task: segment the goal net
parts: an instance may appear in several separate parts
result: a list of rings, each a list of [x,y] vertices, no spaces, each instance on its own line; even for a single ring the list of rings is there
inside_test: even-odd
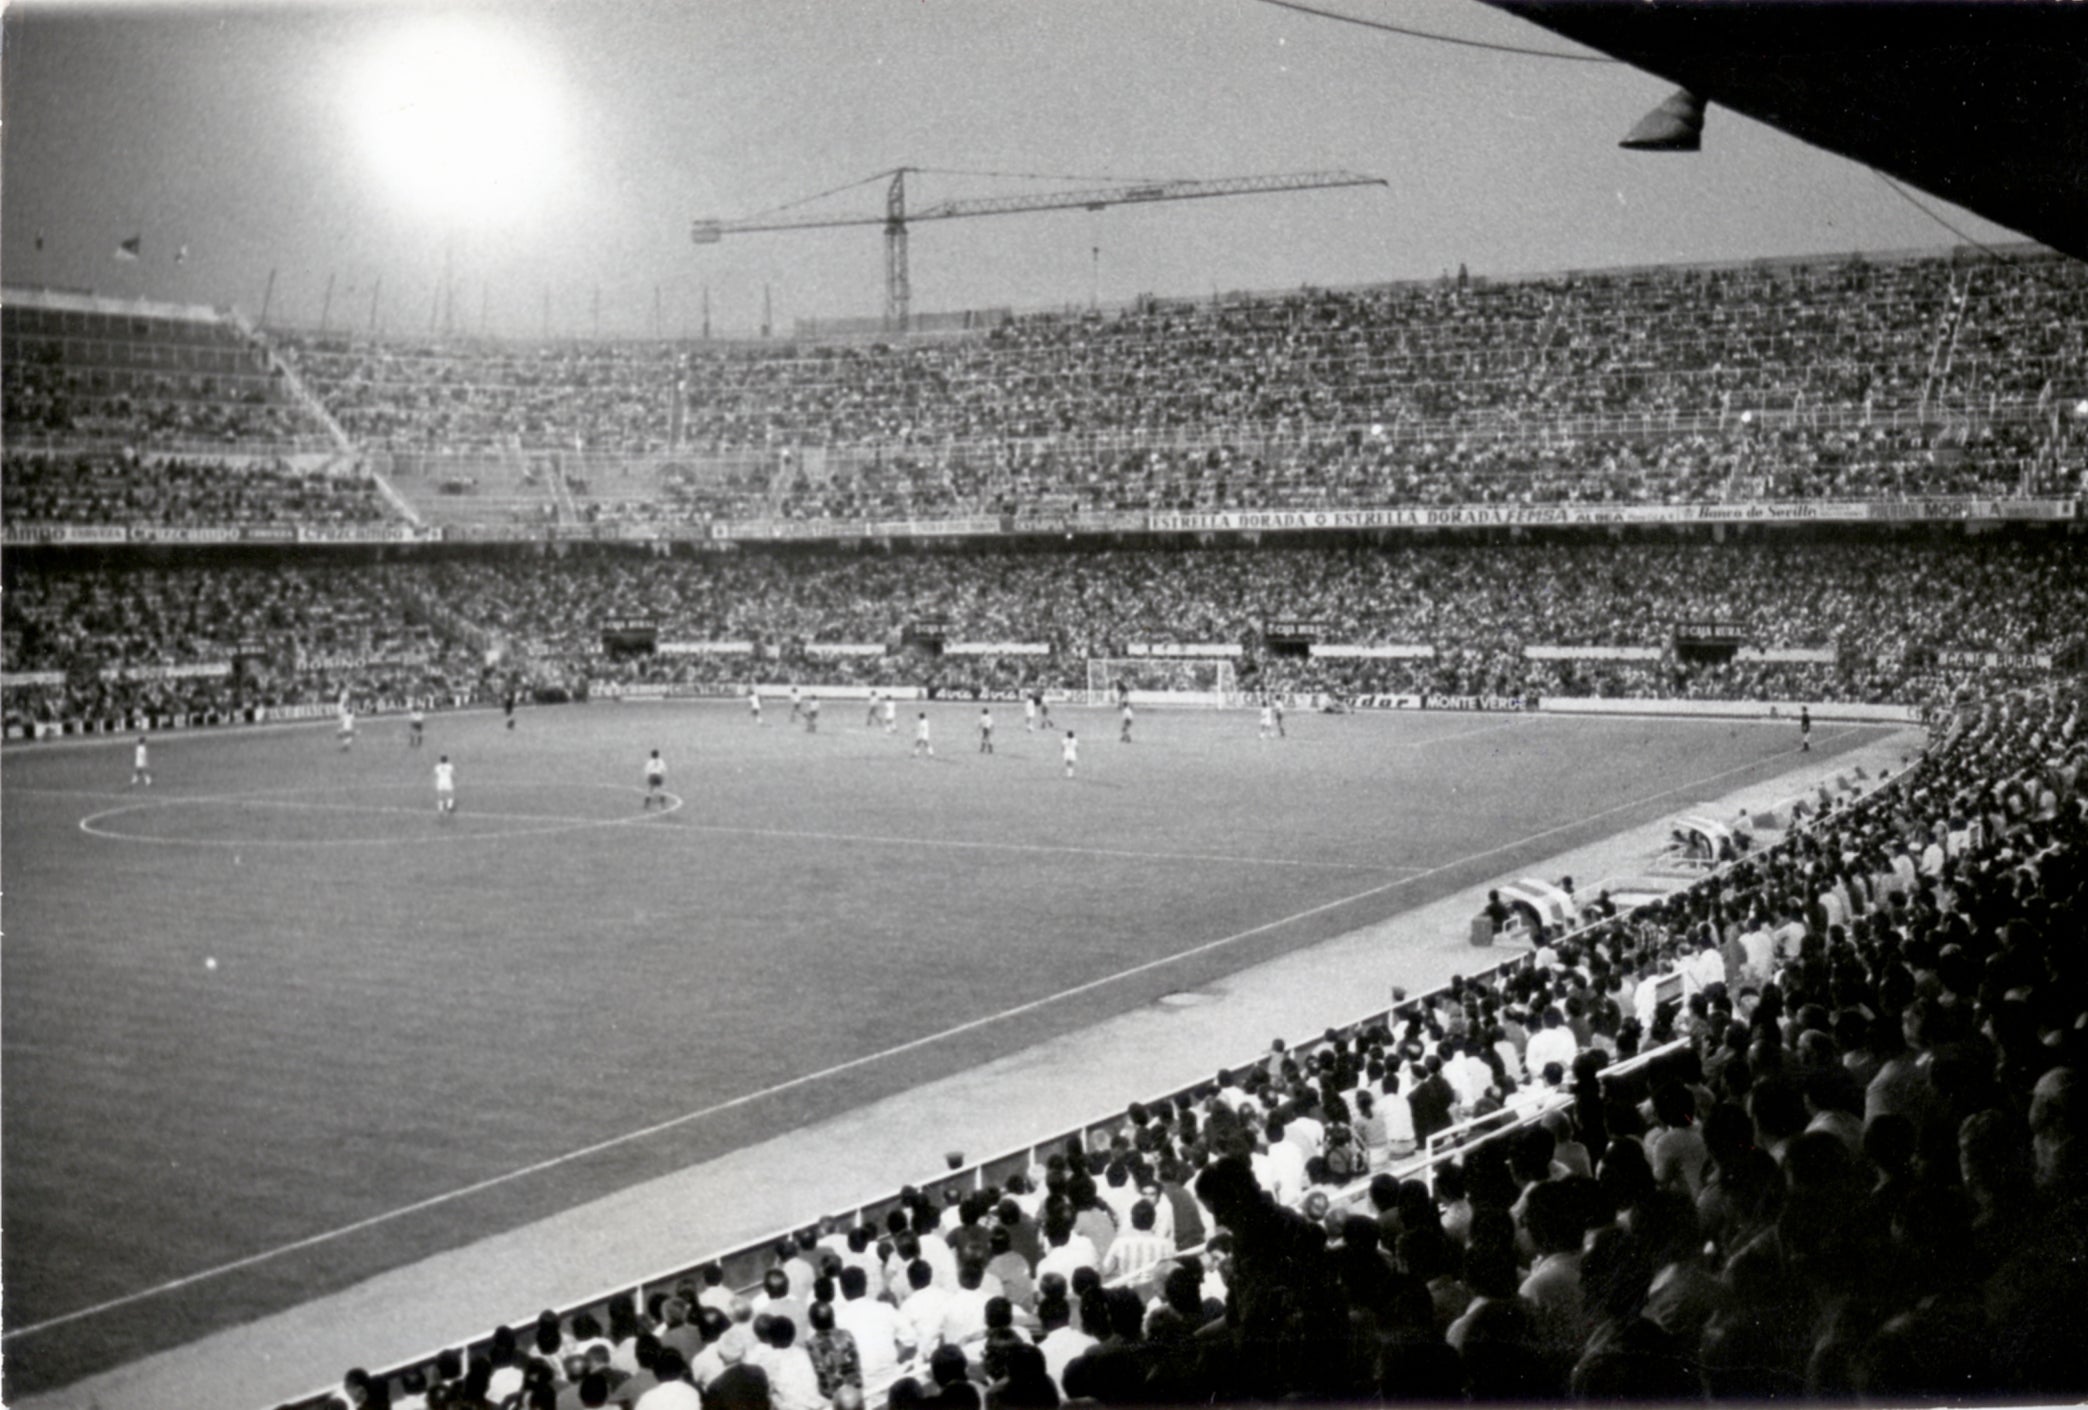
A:
[[[1226,658],[1186,658],[1158,657],[1090,658],[1087,662],[1086,702],[1091,705],[1115,705],[1121,692],[1128,692],[1133,703],[1157,703],[1156,697],[1164,695],[1166,703],[1215,707],[1236,706],[1244,702],[1238,686],[1234,660]]]

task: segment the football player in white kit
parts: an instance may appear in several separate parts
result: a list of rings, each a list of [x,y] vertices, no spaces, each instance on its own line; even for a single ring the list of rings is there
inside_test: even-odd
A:
[[[1077,739],[1074,731],[1069,729],[1066,733],[1062,746],[1062,756],[1064,767],[1064,776],[1070,779],[1074,777],[1078,753]]]
[[[448,814],[455,812],[454,767],[446,754],[440,757],[434,769],[435,786],[439,813]]]

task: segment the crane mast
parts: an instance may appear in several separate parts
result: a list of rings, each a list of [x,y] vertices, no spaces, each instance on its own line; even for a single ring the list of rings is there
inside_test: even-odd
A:
[[[1073,191],[952,199],[908,210],[906,176],[921,169],[903,166],[869,179],[888,178],[883,216],[859,214],[748,217],[740,220],[696,219],[690,227],[694,244],[716,244],[727,234],[882,225],[885,245],[885,326],[903,332],[910,326],[909,228],[913,222],[1075,209],[1096,210],[1117,206],[1387,184],[1383,179],[1340,170],[1259,176],[1117,184]]]
[[[911,297],[908,252],[908,233],[905,194],[906,167],[895,170],[887,191],[885,224],[886,292],[884,316],[887,327],[904,332],[909,326]]]

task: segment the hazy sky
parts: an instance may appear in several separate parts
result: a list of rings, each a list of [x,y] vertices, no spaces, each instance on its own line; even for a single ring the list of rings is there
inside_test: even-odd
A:
[[[331,326],[367,328],[380,279],[379,319],[393,334],[428,330],[449,261],[457,327],[525,335],[567,333],[614,333],[693,330],[707,284],[718,331],[753,328],[768,284],[779,331],[799,317],[875,315],[882,308],[883,242],[876,227],[739,236],[699,249],[687,237],[692,216],[742,216],[899,166],[1119,178],[1211,177],[1346,167],[1387,179],[1389,187],[920,224],[911,236],[916,311],[1003,305],[1020,308],[1432,276],[1466,263],[1475,274],[1942,245],[1951,237],[1864,169],[1717,108],[1698,156],[1627,154],[1616,141],[1670,86],[1622,65],[1550,61],[1411,40],[1242,0],[545,0],[466,4],[84,5],[15,0],[4,16],[4,279],[259,310],[273,269],[272,322],[317,325],[332,276]],[[1450,34],[1575,53],[1567,43],[1471,0],[1325,0],[1328,8]],[[932,175],[915,178],[913,200],[1050,189],[1049,182]],[[872,215],[882,210],[882,186],[870,184],[813,208]],[[2012,235],[1947,205],[1948,218],[1983,240]],[[136,263],[112,257],[130,236],[143,237]]]

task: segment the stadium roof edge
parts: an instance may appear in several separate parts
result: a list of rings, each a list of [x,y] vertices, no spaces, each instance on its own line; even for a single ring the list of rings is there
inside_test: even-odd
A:
[[[222,323],[226,317],[221,311],[207,306],[101,295],[88,291],[31,286],[0,286],[0,306],[32,308],[48,311],[75,312],[115,316],[132,315],[193,322]]]

